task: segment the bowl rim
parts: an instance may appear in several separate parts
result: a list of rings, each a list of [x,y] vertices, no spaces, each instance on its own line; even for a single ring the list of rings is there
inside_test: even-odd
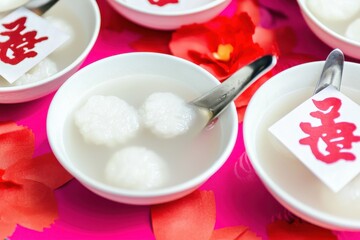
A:
[[[328,34],[339,40],[356,47],[360,47],[360,42],[358,41],[353,40],[342,35],[332,30],[327,26],[320,21],[319,20],[310,10],[308,7],[306,1],[308,0],[297,0],[299,6],[302,11],[303,15],[305,15],[311,19],[315,24],[317,26],[322,30]]]
[[[256,155],[254,147],[250,147],[251,143],[247,139],[247,137],[254,133],[246,126],[251,125],[251,121],[249,119],[249,115],[245,113],[243,125],[244,139],[245,148],[256,173],[273,197],[279,201],[284,206],[294,213],[315,224],[326,228],[330,228],[336,230],[360,230],[360,220],[352,220],[345,217],[340,217],[333,214],[316,209],[308,205],[297,199],[288,193],[273,180],[270,175],[266,173],[259,161],[257,161],[255,157]],[[326,61],[316,61],[305,63],[289,68],[275,75],[262,85],[255,94],[254,94],[249,103],[246,111],[253,108],[254,102],[265,88],[269,87],[273,81],[278,81],[286,76],[292,75],[296,76],[295,72],[302,71],[308,68],[312,68],[316,66],[321,70],[325,62]],[[352,62],[346,61],[344,67],[348,68],[358,68],[360,73],[360,64]]]
[[[48,77],[35,82],[29,83],[22,85],[16,85],[12,86],[0,87],[0,93],[4,93],[21,91],[29,89],[40,86],[59,78],[60,77],[67,74],[69,72],[84,61],[86,57],[90,52],[94,46],[99,34],[100,30],[101,21],[100,10],[98,4],[94,1],[86,1],[91,6],[90,8],[95,16],[94,21],[95,22],[94,26],[94,30],[91,35],[90,41],[82,53],[73,61],[67,66],[63,69]]]
[[[157,16],[167,17],[171,17],[188,15],[197,13],[205,11],[227,2],[230,4],[231,0],[212,0],[212,1],[198,7],[186,10],[181,11],[161,12],[153,11],[146,9],[139,9],[135,7],[132,5],[130,5],[125,2],[121,0],[109,0],[107,1],[112,1],[116,4],[118,4],[129,9],[139,13]]]
[[[166,196],[187,191],[202,184],[220,169],[229,157],[235,145],[238,132],[238,126],[236,108],[234,102],[225,110],[229,116],[231,123],[230,136],[227,138],[224,150],[219,153],[219,155],[212,165],[211,165],[199,174],[194,177],[183,182],[172,186],[151,190],[136,190],[124,189],[112,186],[93,179],[78,169],[70,160],[63,160],[63,154],[61,149],[59,150],[62,140],[58,140],[52,133],[56,127],[51,122],[52,117],[55,113],[57,105],[61,104],[60,94],[71,86],[72,82],[76,81],[77,76],[90,69],[96,69],[98,65],[105,64],[108,62],[116,61],[120,58],[126,59],[129,56],[136,56],[141,60],[145,55],[157,58],[165,58],[172,61],[176,61],[194,68],[194,67],[208,78],[212,82],[219,84],[221,83],[210,73],[196,64],[182,58],[167,54],[151,52],[132,52],[128,53],[119,54],[104,58],[90,64],[81,69],[68,79],[58,90],[50,104],[48,112],[46,126],[48,138],[50,146],[61,165],[72,175],[86,186],[90,186],[90,188],[96,189],[103,193],[130,198],[152,198]]]

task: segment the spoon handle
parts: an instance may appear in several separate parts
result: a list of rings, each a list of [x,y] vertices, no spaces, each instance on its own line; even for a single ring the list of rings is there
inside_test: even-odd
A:
[[[314,94],[316,94],[330,85],[334,86],[338,91],[340,91],[344,62],[344,56],[341,50],[337,49],[334,49],[328,56],[326,60],[319,80],[315,89]]]
[[[40,16],[42,15],[49,10],[52,6],[56,4],[59,0],[31,0],[26,6],[27,8],[35,13]]]
[[[243,67],[238,70],[221,84],[216,87],[207,93],[189,103],[201,108],[206,109],[211,113],[210,117],[209,122],[217,117],[226,109],[230,102],[237,98],[242,92],[256,80],[261,76],[271,69],[276,63],[276,58],[270,55],[266,55],[254,61],[248,65]]]

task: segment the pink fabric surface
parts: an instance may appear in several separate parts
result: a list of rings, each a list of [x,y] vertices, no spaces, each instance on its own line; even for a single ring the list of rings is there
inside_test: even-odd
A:
[[[59,217],[52,226],[42,232],[38,232],[18,227],[11,240],[48,239],[154,239],[150,223],[149,206],[132,206],[108,201],[92,193],[85,188],[77,180],[72,181],[56,191],[59,210]],[[275,219],[286,219],[292,215],[285,209],[269,194],[255,174],[245,154],[242,133],[242,123],[240,126],[236,146],[225,165],[200,188],[214,191],[216,200],[217,214],[215,229],[225,227],[240,225],[247,226],[261,237],[266,240],[266,226]],[[129,44],[141,37],[141,33],[154,34],[161,34],[167,39],[171,33],[145,29],[130,23],[112,10],[105,0],[98,0],[102,15],[102,26],[99,38],[84,64],[85,65],[108,56],[135,51]],[[331,49],[314,36],[303,21],[295,0],[261,0],[260,2],[265,11],[263,13],[263,25],[267,27],[284,26],[289,26],[294,29],[297,35],[297,45],[295,49],[296,53],[309,54],[319,59],[324,59]],[[27,126],[34,131],[36,138],[36,156],[51,151],[46,136],[46,115],[53,93],[43,98],[27,103],[11,105],[0,105],[0,121],[10,120]],[[339,239],[360,239],[360,233],[343,233],[337,233]],[[225,15],[230,14],[235,10],[232,3],[223,13]],[[126,29],[122,26],[126,24]],[[351,59],[346,60],[355,61]]]

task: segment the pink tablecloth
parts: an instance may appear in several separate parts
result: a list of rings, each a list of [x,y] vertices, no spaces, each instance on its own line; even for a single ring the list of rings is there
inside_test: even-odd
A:
[[[109,201],[97,196],[86,189],[77,180],[73,180],[56,191],[59,211],[59,217],[51,227],[46,229],[42,233],[19,227],[11,238],[12,240],[51,239],[154,239],[151,226],[148,206],[130,206]],[[267,240],[266,226],[275,219],[285,219],[291,217],[290,213],[281,206],[266,190],[253,171],[244,152],[244,146],[242,136],[242,124],[240,128],[236,145],[230,157],[224,166],[210,179],[200,189],[212,190],[215,194],[217,213],[215,228],[242,225],[247,226],[261,237]],[[110,8],[105,0],[98,0],[102,15],[102,28],[97,42],[84,64],[85,65],[111,55],[135,51],[130,45],[144,35],[161,35],[165,41],[170,38],[171,33],[145,29],[129,22],[121,17]],[[318,59],[324,59],[331,49],[315,37],[304,23],[295,0],[261,0],[262,12],[262,25],[270,28],[284,26],[292,28],[296,34],[296,45],[293,51],[299,54],[309,54]],[[29,127],[34,131],[36,138],[36,155],[51,152],[47,140],[45,126],[47,110],[53,94],[41,99],[22,104],[10,105],[0,105],[0,120],[11,120]],[[360,233],[336,233],[339,239],[360,239]],[[232,13],[235,1],[224,11],[224,15]]]

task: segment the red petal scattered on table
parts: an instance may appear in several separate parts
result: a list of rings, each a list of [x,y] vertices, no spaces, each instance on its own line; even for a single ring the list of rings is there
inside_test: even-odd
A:
[[[31,130],[25,127],[16,125],[16,123],[3,123],[0,123],[0,220],[0,240],[12,234],[17,224],[35,230],[40,231],[49,226],[58,216],[57,209],[57,205],[53,190],[67,182],[71,177],[60,165],[55,158],[53,154],[47,154],[33,159],[32,156],[34,152],[35,144],[34,135]]]
[[[15,230],[16,226],[17,225],[13,223],[9,223],[2,221],[0,218],[0,239],[6,239],[6,237],[10,236]],[[0,215],[2,215],[1,213],[0,211]]]
[[[21,179],[25,179],[40,182],[46,185],[52,189],[56,189],[72,179],[72,177],[59,163],[55,157],[52,153],[48,153],[38,157],[31,159],[27,161],[20,161],[9,167],[3,176],[4,180],[20,181]]]
[[[233,227],[228,227],[220,229],[215,230],[212,235],[210,240],[261,240],[261,238],[259,237],[254,233],[250,231],[248,227],[242,226],[235,226]]]
[[[0,126],[0,134],[6,133],[8,132],[15,131],[24,127],[19,126],[14,122],[2,122]]]
[[[10,224],[15,223],[31,229],[41,231],[44,227],[48,227],[57,217],[57,204],[52,189],[41,183],[33,181],[25,180],[20,183],[21,187],[4,190],[0,190],[0,212],[2,213],[1,220]]]
[[[209,240],[214,228],[216,217],[216,211],[214,193],[210,191],[201,191],[197,190],[189,195],[177,200],[167,203],[152,206],[151,211],[152,225],[154,234],[157,240],[168,240],[193,239],[195,235],[197,240]]]
[[[18,126],[13,123],[0,123],[0,169],[5,169],[16,162],[21,161],[25,161],[31,157],[34,151],[34,143],[35,141],[34,136],[31,130],[27,128],[22,126]]]
[[[325,229],[300,220],[296,220],[291,223],[284,221],[277,221],[270,224],[267,226],[268,238],[270,240],[281,240],[285,239],[298,240],[311,240],[315,239],[328,240],[336,240],[337,238],[332,232],[331,230]]]

